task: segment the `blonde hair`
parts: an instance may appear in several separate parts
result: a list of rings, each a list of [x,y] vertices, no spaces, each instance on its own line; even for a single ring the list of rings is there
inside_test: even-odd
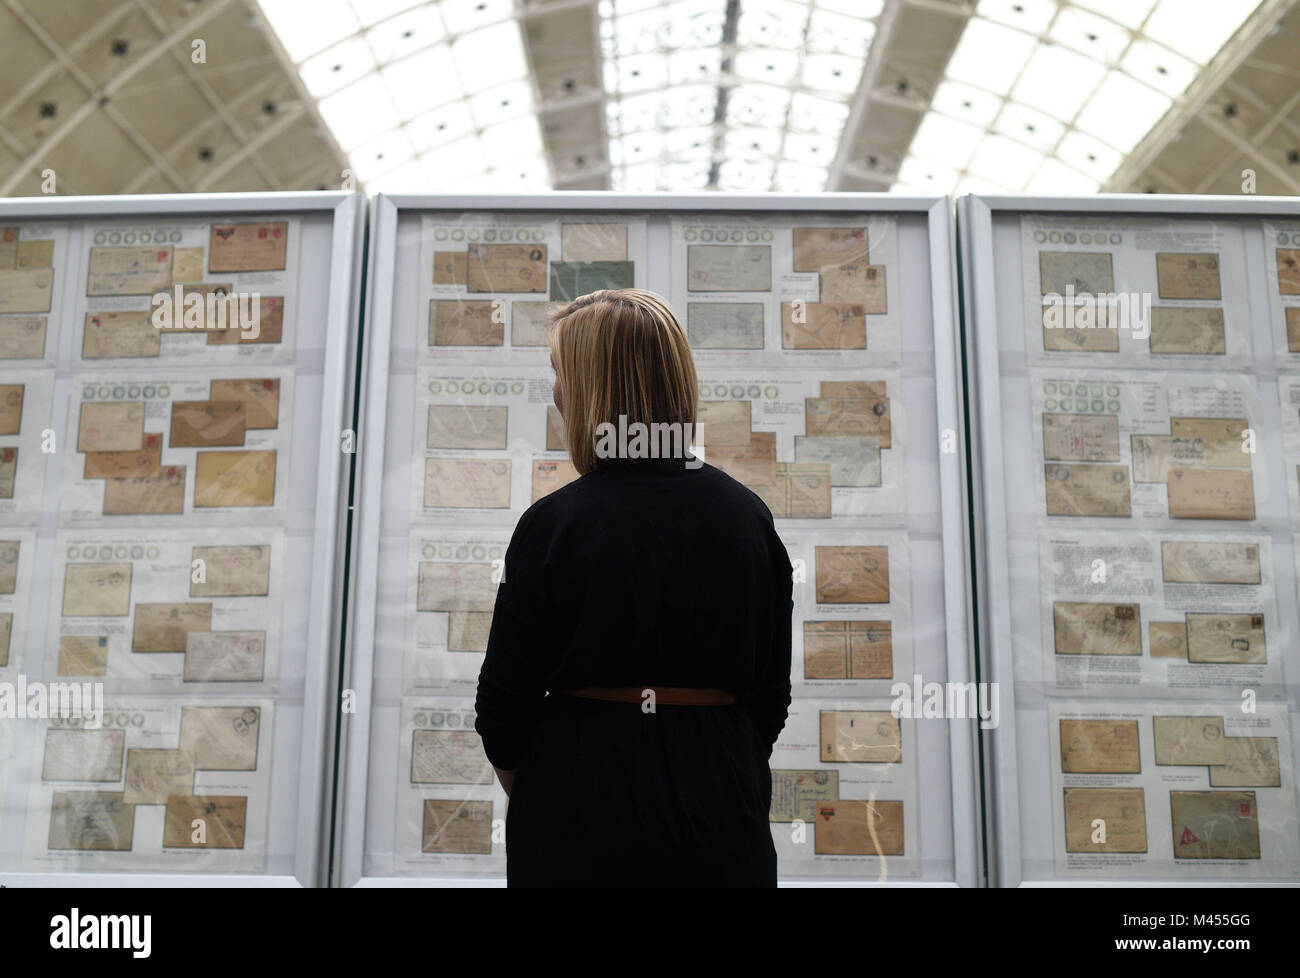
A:
[[[673,423],[695,429],[698,389],[692,354],[684,330],[667,304],[656,294],[640,289],[600,290],[578,298],[552,315],[549,330],[549,343],[562,396],[565,436],[573,465],[581,475],[595,470],[601,461],[596,451],[597,428],[606,422],[617,427],[621,414],[629,424]]]

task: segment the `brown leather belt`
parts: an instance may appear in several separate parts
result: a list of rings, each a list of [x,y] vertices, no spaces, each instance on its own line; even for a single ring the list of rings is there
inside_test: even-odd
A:
[[[709,706],[722,706],[735,704],[735,697],[725,690],[718,689],[655,686],[633,687],[586,687],[578,689],[554,691],[560,695],[588,699],[619,702],[640,703],[647,701],[646,692],[653,691],[656,705]]]

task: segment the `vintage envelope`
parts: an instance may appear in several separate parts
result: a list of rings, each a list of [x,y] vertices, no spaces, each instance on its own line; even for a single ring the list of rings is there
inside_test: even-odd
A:
[[[689,292],[769,292],[772,286],[771,245],[728,245],[692,244],[687,246],[687,286]]]
[[[430,730],[418,729],[413,731],[410,781],[414,784],[491,784],[493,780],[492,768],[484,752],[481,736],[470,730]]]
[[[163,848],[230,849],[244,849],[247,809],[247,796],[189,795],[175,794],[166,799],[163,839]]]
[[[886,270],[884,266],[868,265],[864,260],[825,268],[820,272],[820,300],[824,303],[850,303],[861,306],[866,315],[883,315],[887,313]]]
[[[40,359],[44,357],[47,328],[47,316],[7,316],[0,319],[0,359]]]
[[[448,642],[448,651],[486,652],[491,627],[492,612],[458,611],[454,610],[449,613]]]
[[[781,303],[782,345],[784,349],[866,349],[866,329],[865,308],[861,302],[822,302]]]
[[[903,801],[882,800],[870,801],[857,800],[820,802],[816,807],[814,850],[816,854],[898,856],[904,855]]]
[[[1251,468],[1250,453],[1242,451],[1244,432],[1251,426],[1246,418],[1202,418],[1172,417],[1170,421],[1171,436],[1188,439],[1204,446],[1204,464],[1210,466]]]
[[[232,545],[228,546],[200,546],[192,548],[192,561],[201,559],[204,581],[196,582],[191,572],[190,597],[219,597],[264,596],[269,594],[269,582],[271,549],[269,545]]]
[[[504,406],[451,405],[429,405],[427,419],[427,447],[433,449],[506,449],[508,408]]]
[[[72,791],[55,791],[52,795],[50,825],[47,845],[50,850],[111,851],[130,852],[132,847],[135,806],[125,803],[123,792]]]
[[[143,438],[143,445],[138,451],[88,452],[84,455],[83,479],[109,478],[129,479],[155,476],[161,471],[162,433],[146,433]]]
[[[201,281],[204,276],[204,249],[199,247],[174,248],[172,258],[172,283],[191,283]]]
[[[888,711],[820,711],[821,761],[827,763],[898,763],[903,759],[900,720]]]
[[[174,401],[171,406],[171,422],[169,443],[172,448],[186,447],[241,446],[245,440],[245,420],[244,405],[242,401],[211,401]]]
[[[278,416],[280,381],[276,378],[238,378],[234,379],[213,379],[210,383],[209,397],[211,401],[238,401],[244,404],[245,429],[274,429],[278,427]]]
[[[265,677],[266,632],[253,630],[197,631],[187,633],[183,677],[185,682],[259,682]]]
[[[465,285],[467,281],[467,253],[463,251],[435,251],[433,257],[433,285]]]
[[[815,551],[816,603],[887,603],[889,599],[888,546],[816,546]]]
[[[627,223],[561,223],[561,257],[568,262],[622,261],[627,260]]]
[[[1063,719],[1060,721],[1061,771],[1065,773],[1135,774],[1141,772],[1138,721]]]
[[[864,398],[823,397],[805,399],[805,435],[811,437],[838,436],[867,436],[877,438],[881,449],[891,448],[890,403],[887,397]]]
[[[756,484],[749,486],[768,506],[775,518],[831,518],[831,480],[829,463],[787,463],[777,462],[774,467],[774,482],[770,485]]]
[[[1223,765],[1226,761],[1224,722],[1221,716],[1157,716],[1153,717],[1155,756],[1157,765]]]
[[[212,224],[210,232],[208,270],[212,273],[285,270],[289,226],[286,221],[227,224]]]
[[[421,561],[418,566],[417,612],[478,612],[491,614],[495,604],[497,584],[493,579],[494,569],[491,563],[462,563]]]
[[[60,635],[56,673],[61,677],[101,677],[106,676],[109,646],[107,635]]]
[[[0,270],[0,313],[7,314],[36,313],[48,313],[50,309],[54,274],[51,268]]]
[[[702,401],[698,401],[697,426],[702,444],[711,451],[714,446],[732,447],[746,446],[750,445],[752,403],[747,400],[725,401]]]
[[[887,679],[892,677],[892,629],[889,621],[805,621],[803,625],[804,651],[804,673],[806,679]]]
[[[543,301],[518,300],[511,303],[511,345],[518,347],[543,347],[548,345],[547,330],[551,314],[563,307],[563,303]]]
[[[1281,787],[1278,737],[1224,737],[1226,764],[1208,767],[1211,787]]]
[[[1149,346],[1153,354],[1210,355],[1227,353],[1223,308],[1152,306],[1151,311]]]
[[[206,345],[229,345],[281,343],[283,336],[284,308],[284,297],[259,295],[258,300],[255,336],[245,336],[242,328],[237,328],[238,309],[230,306],[226,320],[226,328],[211,328],[206,334]],[[196,288],[211,288],[206,285]]]
[[[143,749],[133,748],[126,751],[125,801],[129,804],[165,805],[170,795],[191,795],[194,789],[194,766],[192,760],[185,751],[177,749]]]
[[[1170,514],[1171,518],[1200,519],[1251,520],[1255,519],[1255,510],[1252,473],[1248,470],[1227,469],[1174,468],[1169,471],[1168,486]]]
[[[125,743],[125,732],[119,729],[85,729],[51,728],[46,731],[42,772],[42,781],[116,782],[121,778]]]
[[[1142,655],[1142,640],[1139,605],[1083,602],[1057,602],[1053,603],[1054,643],[1056,655]]]
[[[571,462],[563,460],[534,459],[532,470],[532,503],[536,501],[578,478],[578,472]]]
[[[1256,792],[1249,791],[1170,791],[1170,797],[1174,855],[1176,859],[1261,859]]]
[[[1164,299],[1207,300],[1217,300],[1222,298],[1219,269],[1219,256],[1213,253],[1158,253],[1156,257],[1159,298]]]
[[[1119,330],[1110,326],[1110,311],[1104,306],[1073,305],[1073,306],[1046,304],[1042,307],[1042,330],[1044,351],[1095,353],[1119,352]]]
[[[134,452],[140,451],[143,447],[145,407],[143,402],[93,402],[82,404],[80,411],[77,450],[83,452],[127,451]],[[5,388],[0,388],[0,395],[4,392]]]
[[[882,481],[881,460],[879,439],[873,436],[845,436],[811,437],[795,435],[795,461],[802,462],[816,462],[830,465],[831,486],[856,487],[879,487]]]
[[[201,451],[197,452],[194,507],[253,507],[274,505],[277,451]]]
[[[869,258],[869,244],[865,228],[794,227],[792,231],[793,257],[793,270],[797,272],[818,272],[827,267],[855,261],[867,262]]]
[[[689,342],[694,349],[763,349],[765,341],[765,308],[763,303],[741,302],[688,302],[687,307],[686,325]]]
[[[558,409],[553,405],[547,405],[547,424],[545,446],[547,451],[567,451],[566,433],[563,418]]]
[[[1065,296],[1068,286],[1072,286],[1075,294],[1086,293],[1090,294],[1109,293],[1114,292],[1113,261],[1111,253],[1093,252],[1059,252],[1041,251],[1039,257],[1041,295],[1055,294]]]
[[[0,270],[9,270],[16,267],[17,252],[20,232],[20,227],[11,226],[7,227],[0,227]]]
[[[41,268],[47,269],[52,267],[55,243],[52,238],[42,240],[20,240],[17,244],[16,267],[20,269]]]
[[[1187,656],[1189,662],[1239,664],[1261,664],[1267,661],[1264,616],[1256,613],[1218,613],[1188,612],[1186,616]]]
[[[634,281],[634,266],[632,261],[607,261],[575,262],[566,261],[550,263],[550,298],[564,302],[569,302],[591,292],[599,290],[632,288]]]
[[[13,612],[0,613],[0,668],[8,665],[10,649],[12,638]]]
[[[495,313],[494,302],[490,300],[447,300],[431,299],[428,341],[431,346],[502,346],[504,342],[504,326]]]
[[[21,384],[0,385],[0,435],[16,435],[20,433],[24,398],[25,385]]]
[[[1044,458],[1048,460],[1095,462],[1118,462],[1120,458],[1118,417],[1113,415],[1078,415],[1054,413],[1042,413]]]
[[[162,332],[151,323],[149,310],[126,310],[91,312],[86,314],[81,357],[85,359],[114,358],[155,358],[160,355]]]
[[[492,801],[424,799],[421,852],[429,853],[491,854]]]
[[[17,472],[18,448],[13,446],[0,447],[0,499],[13,499]]]
[[[1048,462],[1045,466],[1046,494],[1046,510],[1048,515],[1063,516],[1125,517],[1131,516],[1131,500],[1128,469],[1124,466],[1104,465],[1065,465]]]
[[[748,444],[743,446],[719,445],[707,447],[708,461],[713,465],[747,486],[772,486],[776,481],[776,448],[774,432],[751,432]]]
[[[125,247],[94,247],[90,248],[87,288],[87,296],[125,295],[132,296],[151,296],[171,287],[171,248],[155,246],[129,246]]]
[[[1149,653],[1153,658],[1168,658],[1187,659],[1187,633],[1185,621],[1175,622],[1152,622],[1148,623]]]
[[[427,459],[425,463],[425,486],[423,504],[426,508],[510,508],[511,464],[510,459]]]
[[[1258,545],[1252,543],[1218,542],[1162,541],[1161,548],[1163,581],[1174,583],[1261,584],[1261,571]]]
[[[257,766],[260,714],[260,708],[251,706],[182,706],[180,746],[192,759],[196,770],[225,771],[253,771]]]
[[[13,540],[0,541],[0,594],[14,594],[16,589],[18,560],[21,548],[21,541]]]
[[[186,466],[165,466],[156,475],[137,478],[105,478],[103,515],[181,514],[184,510],[186,475]]]
[[[66,617],[92,617],[125,616],[130,613],[130,597],[133,565],[129,562],[116,563],[70,563],[66,565],[62,609],[62,615]]]
[[[1078,853],[1106,852],[1143,853],[1147,851],[1144,792],[1142,788],[1064,788],[1064,795],[1066,851]],[[1093,841],[1104,828],[1105,842]],[[1102,826],[1093,824],[1100,819]]]
[[[887,385],[885,381],[840,381],[822,380],[819,387],[819,394],[820,398],[878,399],[887,397]]]
[[[1300,306],[1288,306],[1285,311],[1285,320],[1289,352],[1300,352]]]
[[[132,651],[140,653],[169,652],[186,652],[187,636],[194,631],[211,631],[212,606],[211,602],[191,602],[187,603],[137,603],[135,608]]]
[[[1277,269],[1280,294],[1285,295],[1300,295],[1300,250],[1294,249],[1276,249]]]
[[[1134,435],[1130,437],[1134,482],[1145,483],[1167,483],[1169,470],[1175,468],[1204,466],[1206,462],[1206,450],[1204,442],[1197,439],[1170,435]]]
[[[547,292],[547,246],[543,244],[491,244],[470,242],[467,249],[466,287],[469,293],[514,293]]]
[[[817,803],[838,801],[839,774],[837,770],[815,770],[771,769],[772,788],[769,815],[769,822],[791,822],[797,819],[810,822],[815,818]]]

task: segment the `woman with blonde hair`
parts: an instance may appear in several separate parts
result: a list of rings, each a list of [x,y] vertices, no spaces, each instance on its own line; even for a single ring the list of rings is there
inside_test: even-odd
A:
[[[697,381],[689,344],[671,309],[651,292],[627,289],[585,295],[557,312],[549,329],[555,403],[564,420],[566,442],[579,478],[535,503],[521,516],[509,545],[478,688],[476,730],[509,798],[506,831],[508,883],[513,886],[775,886],[776,857],[768,821],[771,787],[768,761],[790,705],[792,568],[767,506],[750,490],[689,452],[697,420]]]

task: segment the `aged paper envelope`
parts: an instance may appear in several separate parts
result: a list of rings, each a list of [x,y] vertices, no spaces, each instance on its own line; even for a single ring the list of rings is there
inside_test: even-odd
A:
[[[765,308],[763,303],[741,302],[688,302],[686,323],[688,338],[692,347],[702,349],[763,349],[765,340]]]
[[[1280,294],[1285,295],[1300,295],[1300,250],[1294,249],[1277,249],[1276,254]]]
[[[212,224],[210,231],[208,271],[215,273],[226,272],[285,270],[288,233],[287,221],[271,222],[224,224]]]
[[[709,462],[746,486],[770,486],[776,482],[776,448],[774,432],[751,432],[747,446],[716,445],[707,447]]]
[[[1064,788],[1066,851],[1083,853],[1102,852],[1143,853],[1147,851],[1144,792],[1142,788]],[[1093,841],[1104,827],[1105,841]],[[1100,818],[1104,826],[1093,825]]]
[[[158,292],[167,290],[171,284],[171,249],[166,247],[146,246],[94,247],[90,248],[87,290],[87,296],[122,295],[136,295],[151,296]]]
[[[793,257],[793,270],[797,272],[818,272],[826,267],[854,261],[869,261],[869,244],[865,228],[794,227],[792,231]]]
[[[1251,791],[1170,791],[1174,857],[1180,859],[1261,859],[1256,793]]]
[[[54,239],[42,240],[20,240],[17,245],[17,260],[16,267],[20,269],[35,268],[51,268],[53,263],[54,245]]]
[[[463,251],[435,251],[433,257],[433,283],[444,285],[465,285],[467,281],[467,253]]]
[[[1064,295],[1071,285],[1075,294],[1086,293],[1110,293],[1114,292],[1113,262],[1111,253],[1091,252],[1056,252],[1042,251],[1039,255],[1041,295],[1051,294]]]
[[[623,261],[627,259],[627,223],[561,223],[561,256],[565,262]]]
[[[1267,661],[1263,614],[1247,613],[1211,613],[1189,612],[1185,615],[1188,641],[1187,656],[1189,662],[1218,663],[1240,663],[1259,664]]]
[[[814,850],[816,854],[900,856],[904,854],[903,802],[882,800],[871,801],[853,800],[820,802],[816,807]]]
[[[428,341],[431,346],[502,346],[504,342],[504,325],[494,313],[494,302],[490,300],[443,300],[435,299],[431,301]]]
[[[1226,353],[1226,340],[1223,308],[1176,307],[1152,306],[1151,311],[1149,346],[1153,354],[1209,355]]]
[[[427,421],[427,447],[433,449],[506,449],[508,408],[504,406],[449,405],[429,405]]]
[[[493,565],[489,563],[422,562],[418,564],[417,612],[478,612],[490,614],[494,609],[497,585],[493,578]]]
[[[849,621],[849,679],[887,679],[893,676],[892,651],[892,626],[890,621]]]
[[[1224,469],[1174,468],[1169,471],[1168,486],[1170,514],[1172,518],[1242,520],[1254,520],[1255,512],[1252,473],[1248,470]]]
[[[0,385],[0,435],[16,435],[20,433],[21,426],[25,384],[11,384],[9,385]]]
[[[204,258],[204,249],[199,247],[174,248],[172,259],[172,279],[174,283],[191,283],[201,281],[204,276],[203,264]]]
[[[20,228],[11,226],[12,227],[0,227],[0,270],[8,270],[16,267],[16,262]]]
[[[17,470],[18,448],[12,446],[0,447],[0,499],[13,499]]]
[[[95,402],[81,404],[77,450],[83,452],[129,451],[138,453],[143,447],[145,407],[143,402]]]
[[[492,801],[480,801],[425,799],[423,805],[422,844],[421,851],[427,853],[491,854]]]
[[[827,398],[874,399],[887,397],[887,385],[885,381],[838,381],[824,380],[820,382],[819,391],[820,397]]]
[[[547,405],[547,423],[545,445],[547,451],[567,451],[566,433],[563,418],[558,409],[553,405]]]
[[[491,784],[493,779],[492,768],[484,752],[481,737],[470,729],[449,731],[416,729],[413,733],[410,781],[414,784]]]
[[[74,781],[117,782],[121,776],[126,733],[118,729],[85,729],[49,728],[46,733],[42,773],[42,781]]]
[[[61,635],[59,639],[59,649],[56,669],[59,677],[101,677],[106,675],[109,648],[107,635]]]
[[[278,378],[241,378],[237,379],[213,379],[210,384],[210,401],[240,401],[244,406],[246,429],[274,429],[278,427],[278,414],[280,383]]]
[[[124,798],[127,804],[165,805],[170,795],[190,795],[194,788],[194,768],[192,760],[185,751],[177,749],[142,749],[132,748],[126,752],[126,769]]]
[[[176,401],[172,403],[170,436],[169,443],[171,447],[239,446],[245,443],[245,420],[244,405],[241,400],[227,401]]]
[[[1062,655],[1142,655],[1140,612],[1140,605],[1081,602],[1054,602],[1053,608],[1055,653]]]
[[[456,611],[449,612],[448,651],[486,652],[491,627],[492,612]]]
[[[1118,417],[1113,415],[1076,415],[1053,413],[1042,413],[1044,458],[1050,460],[1097,462],[1118,462],[1120,458]]]
[[[1258,545],[1252,543],[1216,542],[1162,541],[1161,546],[1163,581],[1174,583],[1261,584],[1261,571]]]
[[[816,546],[815,551],[816,603],[889,603],[888,546]]]
[[[471,293],[522,293],[547,291],[547,246],[543,244],[491,244],[471,242],[467,248],[466,290]]]
[[[821,463],[778,463],[774,465],[774,482],[770,485],[757,484],[749,486],[768,506],[775,518],[799,519],[806,518],[831,518],[831,488],[830,465]]]
[[[158,433],[145,433],[141,450],[130,452],[85,452],[83,475],[84,479],[109,478],[133,479],[157,475],[161,468],[162,435]]]
[[[881,485],[882,476],[879,438],[871,436],[846,436],[812,437],[795,435],[795,457],[798,462],[813,462],[830,464],[831,486],[858,487],[877,487]]]
[[[197,631],[187,633],[183,677],[185,682],[259,682],[265,677],[266,632],[253,630]]]
[[[1063,773],[1136,774],[1141,772],[1138,724],[1137,720],[1127,721],[1062,719],[1060,723],[1061,769]]]
[[[166,798],[163,844],[164,848],[240,849],[244,848],[247,802],[246,796],[185,795],[177,794]]]
[[[702,401],[698,402],[697,425],[701,442],[709,449],[715,446],[746,446],[750,444],[752,403],[748,400],[728,401]]]
[[[117,563],[68,563],[65,569],[62,615],[66,617],[92,617],[125,616],[130,613],[130,596],[133,565],[129,562]]]
[[[631,288],[634,282],[634,266],[632,261],[608,261],[574,262],[551,262],[549,278],[551,298],[568,303],[581,296],[597,290]]]
[[[29,313],[48,313],[50,309],[54,272],[50,269],[30,269],[0,270],[0,313],[10,314]]]
[[[1218,255],[1213,253],[1158,253],[1156,257],[1159,298],[1164,299],[1212,300],[1222,299]]]
[[[225,330],[213,327],[206,333],[206,344],[211,345],[230,345],[280,343],[283,337],[284,307],[284,297],[258,295],[256,336],[245,336],[242,329],[235,328],[237,309],[232,306],[228,308]],[[210,286],[197,286],[202,289],[213,288]]]
[[[0,668],[8,665],[10,649],[12,639],[13,617],[13,612],[0,613]]]
[[[425,463],[425,487],[423,505],[427,508],[445,507],[452,508],[508,508],[510,504],[511,464],[510,459],[427,459]]]
[[[808,679],[849,679],[847,621],[803,621],[804,660],[804,676]]]
[[[18,560],[21,547],[20,541],[15,540],[11,541],[0,541],[0,594],[14,594],[16,589]]]
[[[866,328],[865,309],[862,303],[824,301],[798,304],[786,302],[781,303],[782,323],[782,346],[786,349],[866,349]],[[796,314],[804,321],[796,322]]]
[[[1210,466],[1250,468],[1250,453],[1242,451],[1244,432],[1251,426],[1246,418],[1202,418],[1172,417],[1170,421],[1171,435],[1204,445],[1204,464]]]
[[[204,580],[197,583],[191,573],[190,596],[197,597],[265,596],[269,593],[270,545],[235,545],[225,546],[193,547],[191,560],[201,560]]]
[[[1288,306],[1285,311],[1285,318],[1289,352],[1300,352],[1300,306]]]
[[[149,310],[114,311],[92,312],[86,314],[81,357],[87,359],[110,358],[155,358],[160,355],[162,332],[151,323]]]
[[[47,327],[47,316],[11,316],[0,318],[0,359],[40,359],[44,356]]]
[[[1119,330],[1111,327],[1109,310],[1104,306],[1092,307],[1045,304],[1042,308],[1042,335],[1044,351],[1098,353],[1119,352]]]
[[[1187,659],[1187,631],[1184,621],[1175,622],[1149,622],[1148,627],[1150,655],[1154,658],[1168,658]]]
[[[1226,737],[1224,741],[1225,746],[1226,764],[1209,767],[1210,786],[1215,787],[1281,787],[1278,737]]]
[[[563,306],[558,302],[519,300],[511,303],[511,345],[521,347],[542,347],[548,345],[547,332],[550,316]]]
[[[187,706],[182,708],[180,746],[192,759],[196,770],[234,770],[253,771],[257,766],[260,714],[260,707]]]
[[[274,505],[277,451],[199,451],[197,455],[194,503],[195,507],[249,507]]]
[[[161,469],[156,475],[138,478],[105,478],[103,515],[181,514],[184,509],[186,466],[168,466]]]
[[[838,770],[806,770],[772,769],[771,774],[772,787],[769,814],[769,822],[791,822],[797,819],[811,821],[815,818],[817,803],[838,801],[839,775]]]
[[[721,245],[693,244],[687,246],[687,272],[688,292],[766,292],[772,290],[771,245]]]
[[[131,852],[134,820],[134,806],[124,803],[124,792],[68,791],[55,791],[52,798],[50,826],[47,845],[50,850],[111,851]]]
[[[1203,441],[1184,437],[1157,435],[1134,435],[1130,438],[1134,481],[1142,483],[1167,483],[1169,471],[1174,468],[1204,465],[1206,449]]]
[[[1049,462],[1045,467],[1046,489],[1046,510],[1048,515],[1067,516],[1126,517],[1131,516],[1131,501],[1128,470],[1125,466],[1102,465],[1064,465]]]
[[[533,461],[532,474],[532,492],[531,501],[534,502],[577,479],[578,475],[576,468],[567,460],[554,460],[538,459]]]
[[[1224,724],[1221,716],[1157,716],[1153,717],[1155,756],[1157,765],[1221,765],[1226,763]]]
[[[901,729],[900,721],[888,711],[820,711],[821,761],[831,763],[897,763],[902,760]]]
[[[882,315],[887,314],[886,270],[884,266],[871,266],[862,261],[848,263],[823,269],[820,275],[820,298],[823,303],[852,303],[861,305],[865,314]]]
[[[887,397],[865,398],[824,397],[805,399],[805,435],[811,437],[838,436],[867,436],[877,438],[881,449],[891,448],[890,404]]]
[[[212,604],[208,602],[193,602],[189,603],[138,603],[135,607],[132,652],[185,652],[189,633],[195,631],[211,631]]]

